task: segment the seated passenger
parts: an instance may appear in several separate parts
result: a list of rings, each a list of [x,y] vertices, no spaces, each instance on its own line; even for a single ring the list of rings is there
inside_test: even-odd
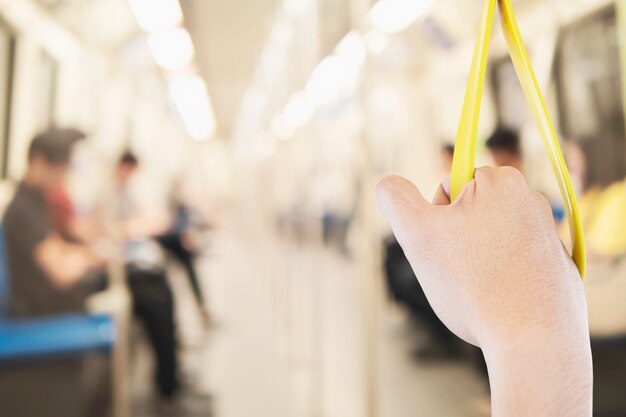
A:
[[[507,166],[515,168],[526,175],[525,170],[519,132],[511,129],[499,127],[495,130],[486,143],[486,145],[490,152],[493,160],[496,166],[501,167]],[[565,209],[560,200],[550,201],[553,215],[555,221],[559,226],[564,219],[566,214]],[[549,194],[544,192],[545,196]]]
[[[90,248],[89,243],[76,238],[67,227],[73,212],[71,201],[63,189],[63,180],[68,169],[72,145],[81,133],[71,130],[53,129],[35,137],[29,149],[27,172],[7,210],[4,219],[10,275],[10,296],[9,303],[11,314],[17,318],[40,317],[73,312],[83,312],[86,297],[106,287],[105,261],[97,257]],[[180,386],[177,377],[177,358],[173,312],[172,294],[163,271],[145,270],[134,265],[127,265],[127,280],[132,299],[134,312],[145,326],[156,357],[156,382],[159,394],[166,405],[174,400]]]
[[[68,130],[52,130],[38,136],[32,141],[28,154],[28,165],[26,173],[5,213],[4,219],[10,275],[10,287],[9,308],[12,315],[19,318],[45,316],[63,313],[84,311],[83,301],[89,290],[81,284],[84,277],[90,269],[101,269],[105,264],[99,259],[85,246],[71,242],[63,238],[54,228],[46,198],[46,194],[62,183],[69,165],[71,140],[81,133]]]
[[[451,172],[454,154],[454,144],[444,144],[441,148],[441,166],[442,170],[447,176]]]
[[[523,172],[523,161],[521,149],[519,141],[519,134],[515,131],[504,128],[498,128],[489,138],[486,144],[497,167],[508,166],[513,167]]]

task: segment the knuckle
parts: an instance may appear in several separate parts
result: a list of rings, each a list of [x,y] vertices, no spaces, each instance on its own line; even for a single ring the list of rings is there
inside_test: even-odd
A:
[[[530,190],[523,175],[520,171],[515,168],[506,166],[496,168],[490,167],[486,167],[476,170],[475,178],[480,183],[485,184],[490,187],[498,188],[502,192],[520,195],[524,195],[526,190]]]
[[[518,170],[514,168],[510,167],[502,167],[497,169],[497,183],[504,188],[508,190],[512,193],[519,195],[524,195],[526,191],[530,190],[522,173]]]
[[[508,166],[498,168],[498,172],[501,178],[507,182],[512,184],[521,185],[526,185],[525,179],[522,173],[518,169]]]
[[[532,191],[532,196],[536,203],[543,213],[549,215],[551,219],[552,217],[552,206],[551,204],[544,195],[539,192],[535,191]]]

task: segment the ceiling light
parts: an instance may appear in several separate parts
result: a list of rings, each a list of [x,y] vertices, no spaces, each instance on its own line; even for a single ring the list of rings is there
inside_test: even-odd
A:
[[[284,20],[281,20],[274,24],[269,37],[268,43],[273,44],[279,45],[284,48],[288,48],[294,36],[294,30],[293,25]]]
[[[208,140],[214,135],[216,128],[216,123],[212,105],[207,90],[206,85],[203,79],[196,75],[186,75],[173,78],[169,85],[169,92],[176,107],[189,134],[194,140],[201,141]]]
[[[306,85],[305,89],[307,96],[313,104],[320,106],[331,103],[339,95],[344,77],[342,73],[342,63],[340,59],[334,55],[330,55],[322,60],[315,69]]]
[[[265,132],[260,132],[254,137],[253,146],[256,153],[259,157],[264,158],[268,158],[272,156],[276,150],[277,146],[276,142],[273,137]]]
[[[277,114],[272,120],[270,126],[270,130],[273,135],[280,140],[286,140],[291,138],[296,132],[292,129],[288,125],[284,119],[282,114]]]
[[[148,38],[149,47],[155,60],[160,67],[170,70],[174,70],[183,68],[191,62],[195,53],[193,44],[189,34],[185,29],[179,28],[164,32],[150,35]]]
[[[271,131],[279,140],[286,140],[292,138],[300,128],[304,127],[311,119],[314,113],[314,109],[304,92],[300,91],[295,93],[291,96],[282,112],[275,116],[271,123]]]
[[[287,103],[283,111],[283,118],[289,125],[297,129],[306,125],[313,116],[314,109],[303,92],[298,92],[293,94]]]
[[[365,39],[367,46],[368,51],[373,55],[377,55],[381,53],[388,47],[389,43],[389,36],[386,34],[374,29],[367,31]]]
[[[306,85],[305,92],[310,103],[317,106],[322,106],[327,105],[339,98],[342,94],[349,90],[354,89],[361,68],[365,62],[366,58],[366,50],[364,42],[361,35],[351,32],[338,45],[333,54],[328,56],[321,61],[313,72]]]
[[[21,27],[28,28],[29,36],[33,36],[44,48],[49,53],[59,61],[63,61],[67,59],[73,59],[80,54],[81,47],[70,31],[43,12],[34,2],[21,2],[17,1],[5,2],[0,1],[2,4],[2,15],[14,27]]]
[[[130,6],[140,26],[144,31],[151,32],[158,32],[174,28],[182,23],[183,19],[182,11],[178,0],[129,0]]]
[[[400,32],[406,29],[426,11],[432,3],[432,0],[379,0],[371,9],[369,15],[370,21],[375,28],[383,32],[390,33],[395,33]]]
[[[367,49],[362,35],[355,31],[350,31],[339,43],[335,48],[335,52],[341,59],[345,60],[348,65],[352,65],[356,67],[359,67],[365,63],[367,56]]]
[[[299,17],[305,14],[309,5],[309,0],[284,0],[283,5],[285,11],[287,15],[293,16],[295,17]]]

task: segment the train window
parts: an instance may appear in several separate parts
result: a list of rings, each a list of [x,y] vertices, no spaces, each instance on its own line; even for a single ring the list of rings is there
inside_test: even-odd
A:
[[[54,105],[56,92],[58,68],[58,62],[49,54],[42,50],[39,57],[38,88],[39,94],[42,99],[38,102],[39,106],[36,113],[39,117],[38,124],[38,130],[44,130],[50,127],[54,124]]]
[[[497,61],[492,65],[491,74],[493,88],[497,111],[498,125],[519,131],[521,130],[531,117],[531,115],[512,62],[510,58],[506,57],[504,59]]]
[[[11,30],[4,22],[0,21],[0,172],[2,179],[7,178],[7,173],[9,146],[10,118],[12,94],[12,82],[14,65],[15,47],[15,39]]]
[[[623,179],[626,174],[626,152],[619,53],[616,12],[613,6],[584,19],[566,28],[561,35],[555,73],[557,81],[561,128],[565,137],[579,141],[588,159],[588,181],[598,185],[607,185],[617,180]]]

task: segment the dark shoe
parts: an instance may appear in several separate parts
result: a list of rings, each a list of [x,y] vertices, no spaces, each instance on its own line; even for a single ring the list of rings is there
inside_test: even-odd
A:
[[[192,393],[186,392],[182,392],[171,398],[161,398],[157,401],[155,411],[157,417],[210,417],[214,415],[213,410],[213,397],[209,394]]]
[[[456,361],[462,359],[463,355],[459,348],[451,343],[447,343],[430,341],[427,344],[419,346],[413,350],[412,357],[416,360],[422,363],[440,362],[451,361]]]

